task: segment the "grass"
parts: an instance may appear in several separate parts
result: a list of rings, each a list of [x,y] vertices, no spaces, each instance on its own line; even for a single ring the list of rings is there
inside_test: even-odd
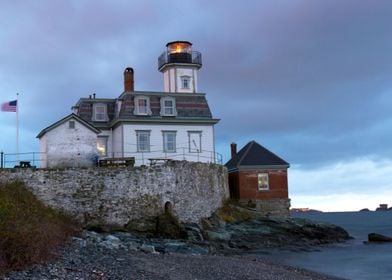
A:
[[[13,270],[17,270],[33,264],[45,261],[53,257],[57,247],[67,241],[68,237],[77,233],[78,229],[70,218],[56,210],[46,206],[41,202],[20,182],[13,182],[9,183],[0,183],[0,275]]]

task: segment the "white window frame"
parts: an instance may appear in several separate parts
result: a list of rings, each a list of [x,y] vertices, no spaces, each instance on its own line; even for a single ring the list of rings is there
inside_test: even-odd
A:
[[[173,97],[162,97],[160,101],[161,105],[161,110],[160,112],[161,116],[175,116],[177,115],[175,98]],[[167,101],[170,101],[172,105],[170,107],[165,105]]]
[[[107,108],[107,104],[101,103],[95,103],[93,106],[93,121],[98,122],[104,122],[108,121]],[[98,112],[99,107],[100,108],[103,108],[103,112]]]
[[[176,151],[176,136],[177,132],[175,131],[162,131],[163,139],[163,151],[166,153],[175,153]],[[169,141],[168,137],[170,136],[174,137],[173,138],[171,142],[173,142],[172,145],[173,145],[173,149],[169,149]]]
[[[151,131],[149,130],[138,130],[137,129],[136,134],[137,152],[150,152],[150,135]],[[143,143],[142,145],[142,141],[145,141],[140,137],[144,137],[142,136],[146,136],[146,146],[145,148]]]
[[[185,75],[184,75],[180,77],[181,79],[181,88],[184,89],[191,89],[191,76]]]
[[[97,149],[98,155],[102,157],[106,157],[108,154],[108,136],[98,136],[97,139]],[[101,152],[100,145],[100,144],[99,140],[103,140],[103,152]]]
[[[261,191],[268,191],[270,189],[269,184],[269,174],[266,172],[262,172],[264,173],[258,173],[257,180],[258,178],[258,190]]]
[[[188,144],[189,152],[192,153],[201,153],[202,151],[202,131],[188,131]],[[199,136],[199,141],[198,139],[199,144],[198,148],[200,149],[198,151],[197,147],[197,143],[193,143],[194,139],[192,140],[190,139],[192,139],[191,135],[195,135],[195,134]]]
[[[146,96],[136,96],[134,99],[134,114],[137,115],[151,115],[152,113],[150,107],[150,98]],[[139,105],[139,101],[141,101],[144,100],[146,104],[146,106],[145,110],[141,111],[141,107]]]

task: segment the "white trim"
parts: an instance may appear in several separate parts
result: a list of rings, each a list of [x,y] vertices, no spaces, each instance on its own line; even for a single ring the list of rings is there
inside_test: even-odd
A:
[[[269,174],[266,172],[262,172],[264,173],[258,173],[258,191],[268,191],[270,189],[269,186]]]
[[[190,153],[201,153],[202,151],[202,131],[187,131],[188,133],[188,148]],[[191,142],[191,134],[195,134],[199,135],[199,140],[197,144],[195,140],[194,142],[194,138]]]
[[[176,106],[176,102],[175,98],[170,96],[165,96],[167,97],[162,97],[160,100],[161,109],[160,112],[161,116],[177,116]],[[165,101],[170,101],[172,102],[172,106],[170,107],[166,107],[165,105]],[[172,109],[172,113],[168,113],[167,114],[166,109]]]
[[[180,75],[181,85],[181,89],[185,89],[187,90],[191,89],[191,85],[190,85],[192,81],[192,77],[188,75],[182,75],[181,77]],[[184,86],[185,82],[186,81],[187,86]]]
[[[96,103],[94,104],[93,105],[93,121],[98,122],[104,122],[108,121],[107,106],[107,104],[103,103]],[[103,112],[97,112],[97,108],[99,107],[103,108]],[[102,119],[101,117],[97,118],[97,115],[102,115]]]
[[[167,130],[162,130],[163,144],[163,152],[166,153],[176,153],[177,151],[177,146],[176,142],[177,135],[177,131]],[[165,136],[167,136],[168,135],[174,135],[174,149],[172,150],[167,149],[166,143],[167,144]]]
[[[150,98],[147,96],[135,96],[134,101],[134,115],[152,115],[152,112],[150,106]],[[139,104],[139,100],[145,100],[146,102],[146,112],[140,112]]]
[[[136,135],[136,144],[137,152],[142,153],[146,152],[150,152],[151,148],[151,141],[150,137],[151,131],[149,130],[137,130],[135,131]],[[140,149],[140,146],[139,146],[141,143],[139,137],[140,135],[144,135],[147,136],[147,148],[145,149]]]

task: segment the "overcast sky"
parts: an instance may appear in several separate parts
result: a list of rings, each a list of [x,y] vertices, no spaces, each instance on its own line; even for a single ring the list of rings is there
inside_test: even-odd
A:
[[[13,100],[19,92],[21,152],[39,151],[39,143],[36,137],[40,130],[72,112],[71,107],[81,97],[94,93],[99,97],[117,98],[123,90],[123,70],[130,65],[135,71],[135,90],[163,91],[163,76],[157,69],[157,59],[169,41],[188,40],[203,56],[203,67],[199,72],[199,91],[206,93],[214,117],[222,119],[216,127],[217,150],[228,161],[230,142],[236,142],[240,148],[251,140],[255,140],[289,162],[289,190],[293,207],[309,207],[325,210],[356,210],[366,207],[373,209],[380,203],[392,203],[392,1],[386,0],[311,0],[199,1],[62,0],[38,0],[34,1],[4,0],[0,2],[0,102]],[[15,113],[0,112],[0,149],[7,153],[15,152]]]

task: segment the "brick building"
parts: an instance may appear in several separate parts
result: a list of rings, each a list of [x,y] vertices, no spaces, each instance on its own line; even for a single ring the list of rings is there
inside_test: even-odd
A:
[[[246,145],[237,153],[237,144],[231,144],[231,159],[225,164],[228,169],[229,177],[230,197],[239,201],[256,205],[256,209],[267,215],[278,216],[289,216],[290,200],[288,196],[288,182],[287,171],[289,167],[289,163],[279,157],[255,141],[251,141]]]

